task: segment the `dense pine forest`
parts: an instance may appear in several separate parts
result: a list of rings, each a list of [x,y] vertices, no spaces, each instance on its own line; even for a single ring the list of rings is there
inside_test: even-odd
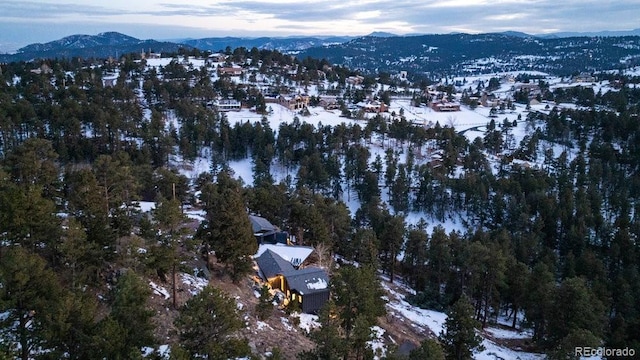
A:
[[[293,235],[298,243],[315,247],[336,261],[331,280],[332,299],[318,317],[322,327],[309,334],[316,346],[298,354],[301,359],[372,359],[368,331],[386,311],[377,275],[409,285],[416,293],[407,299],[416,306],[450,313],[450,321],[480,329],[504,316],[517,328],[532,330],[531,348],[558,360],[573,356],[574,346],[640,349],[640,94],[639,77],[602,73],[597,78],[617,83],[616,91],[596,92],[591,88],[550,89],[543,80],[531,79],[541,87],[540,101],[577,104],[572,108],[549,107],[547,111],[529,111],[515,124],[496,116],[488,122],[484,135],[472,141],[447,124],[419,125],[403,114],[363,117],[348,110],[348,105],[371,95],[388,102],[389,90],[376,90],[383,77],[388,89],[403,87],[385,74],[378,78],[365,77],[363,87],[351,87],[345,80],[356,73],[321,60],[295,58],[270,50],[227,49],[229,61],[249,68],[248,77],[270,78],[271,89],[322,87],[319,93],[339,96],[342,113],[359,119],[334,126],[307,123],[304,112],[272,129],[267,117],[271,107],[260,88],[215,75],[214,67],[188,65],[188,58],[208,55],[197,52],[177,54],[166,66],[150,67],[136,54],[117,60],[54,60],[0,64],[0,359],[164,358],[158,351],[144,355],[141,349],[170,344],[172,358],[262,358],[250,346],[233,300],[215,285],[221,275],[213,275],[209,286],[196,295],[176,301],[176,272],[194,272],[184,263],[214,255],[231,283],[246,284],[256,248],[246,213],[258,214]],[[428,339],[407,358],[469,358],[453,341],[442,335],[438,341]],[[150,277],[172,288],[169,324],[158,324],[158,315],[148,307]],[[217,99],[235,99],[254,109],[263,120],[230,123],[227,114],[209,105]],[[210,168],[194,179],[185,176],[175,159],[192,160],[207,154]],[[254,179],[249,185],[234,177],[234,162],[250,159]],[[196,228],[186,228],[185,208],[201,208],[207,216]],[[509,134],[517,124],[526,124],[528,135],[518,144]],[[438,224],[459,218],[465,230],[449,231]],[[136,201],[153,201],[157,204],[150,216],[141,212]],[[358,210],[351,214],[344,198],[359,202]],[[372,155],[372,143],[382,144],[382,154]],[[269,302],[264,300],[260,316],[269,316]],[[112,73],[118,75],[108,87],[103,80]],[[418,105],[424,100],[416,91],[412,97]],[[438,153],[437,160],[426,160],[428,154]],[[403,358],[389,351],[386,358]],[[216,321],[206,320],[213,311]],[[277,350],[269,358],[281,358]]]

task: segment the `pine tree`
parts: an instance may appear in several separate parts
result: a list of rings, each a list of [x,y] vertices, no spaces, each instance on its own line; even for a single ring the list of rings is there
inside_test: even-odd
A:
[[[517,323],[518,313],[523,305],[526,295],[525,291],[529,274],[529,270],[525,264],[516,260],[513,256],[508,256],[507,265],[505,285],[506,288],[504,294],[505,299],[511,306],[513,318],[512,322],[512,326],[515,330]]]
[[[10,342],[19,344],[19,348],[13,356],[25,360],[31,358],[32,352],[38,349],[46,349],[52,345],[50,329],[56,320],[59,301],[63,293],[62,288],[55,274],[48,268],[44,259],[37,255],[31,254],[20,247],[11,247],[2,254],[0,265],[0,312],[6,313],[0,321],[0,335],[2,343]]]
[[[453,257],[451,246],[451,242],[443,227],[440,224],[433,229],[431,238],[428,245],[427,258],[427,275],[430,278],[429,285],[431,292],[438,295],[438,299],[440,301],[441,287],[446,281],[449,275]]]
[[[419,347],[411,351],[409,355],[408,360],[445,360],[445,354],[443,349],[441,345],[437,340],[433,339],[427,339],[422,341]]]
[[[242,328],[243,324],[237,311],[235,300],[227,296],[221,290],[207,285],[203,290],[188,301],[181,307],[180,312],[174,323],[177,329],[180,340],[180,346],[190,354],[191,358],[202,357],[213,360],[234,358],[248,355],[250,351],[246,339],[236,337],[236,332]]]
[[[152,320],[154,313],[147,305],[150,289],[134,272],[129,270],[120,276],[110,295],[111,311],[107,317],[100,322],[96,343],[103,357],[115,359],[141,358],[141,348],[147,346],[154,346],[156,342],[153,332],[154,328]]]
[[[564,281],[554,293],[554,301],[549,320],[548,333],[548,344],[550,348],[561,349],[567,354],[574,353],[575,346],[598,346],[601,342],[602,331],[605,316],[604,308],[582,278],[572,278]],[[578,341],[588,341],[583,343]]]
[[[399,215],[390,215],[385,208],[382,222],[378,223],[375,227],[381,244],[380,249],[383,256],[382,265],[389,275],[390,282],[394,282],[394,278],[397,256],[401,248],[404,241],[405,228],[404,217]]]
[[[70,288],[73,290],[81,287],[85,285],[92,274],[96,272],[97,268],[96,262],[94,258],[98,252],[97,246],[92,242],[87,241],[87,234],[81,223],[74,218],[70,217],[64,230],[61,242],[57,249],[59,253],[60,261],[63,265],[62,275],[64,279],[68,280]]]
[[[376,275],[375,268],[367,266],[357,268],[350,266],[342,266],[334,276],[331,282],[331,288],[341,323],[343,329],[348,340],[358,317],[362,317],[361,321],[365,320],[369,327],[375,325],[377,317],[381,316],[385,314],[384,301],[381,299],[384,294]]]
[[[347,346],[345,340],[341,337],[340,323],[340,319],[335,316],[337,310],[336,305],[331,299],[322,308],[319,315],[319,322],[321,326],[311,332],[309,336],[317,344],[314,349],[302,352],[298,356],[299,360],[342,360],[347,350]]]
[[[260,290],[260,295],[258,304],[256,306],[256,314],[260,320],[264,320],[270,317],[273,311],[273,306],[272,302],[273,298],[269,292],[269,288],[265,285],[263,285]]]
[[[402,261],[409,281],[413,286],[414,290],[419,291],[425,290],[428,274],[426,271],[427,261],[427,251],[428,235],[424,229],[418,228],[408,230],[407,240],[404,246],[405,255]]]
[[[473,307],[464,295],[457,302],[453,304],[447,315],[444,330],[439,334],[439,339],[446,353],[446,358],[450,360],[463,360],[472,359],[473,352],[484,348],[481,346],[482,338],[476,333],[476,329],[480,324],[473,318],[474,312]]]
[[[549,270],[546,265],[542,263],[538,263],[533,269],[526,286],[526,295],[524,308],[527,323],[533,327],[534,333],[533,337],[534,341],[541,342],[546,338],[547,331],[547,327],[551,314],[550,314],[553,302],[553,295],[555,287],[553,274]]]
[[[168,266],[171,270],[172,302],[173,308],[177,310],[176,280],[176,274],[180,259],[179,246],[180,235],[178,227],[184,218],[180,208],[180,201],[176,198],[168,200],[160,197],[157,202],[157,207],[154,212],[155,219],[158,223],[158,227],[164,232],[161,240],[161,244],[167,251],[164,253],[168,254]]]
[[[95,339],[97,335],[97,317],[99,312],[97,301],[93,295],[79,292],[70,292],[61,298],[57,313],[57,321],[54,322],[51,330],[54,340],[54,347],[49,355],[59,358],[63,358],[76,360],[92,358],[97,358],[102,355],[97,351]]]
[[[251,256],[256,253],[258,246],[255,240],[243,200],[240,185],[225,172],[221,172],[218,176],[218,185],[206,187],[207,192],[203,191],[203,197],[207,198],[206,203],[208,226],[203,237],[204,242],[212,248],[215,252],[217,260],[224,264],[234,282],[239,281],[242,276],[250,272],[253,261]]]

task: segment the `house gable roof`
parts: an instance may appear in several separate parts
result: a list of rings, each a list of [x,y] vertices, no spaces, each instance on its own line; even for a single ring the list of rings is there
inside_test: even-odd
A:
[[[320,292],[325,292],[329,291],[329,279],[327,274],[322,268],[307,268],[285,274],[284,275],[288,284],[290,289],[297,292],[302,295],[307,295]]]
[[[296,263],[296,265],[302,264],[309,256],[314,250],[312,247],[300,246],[293,246],[281,244],[260,244],[257,252],[254,257],[260,257],[265,251],[269,250],[280,256],[284,260],[291,263]]]
[[[255,233],[274,232],[278,230],[278,228],[272,224],[267,220],[264,218],[257,216],[253,215],[249,215],[249,219],[251,223],[254,234]]]
[[[270,250],[265,250],[256,260],[262,275],[265,279],[269,279],[274,277],[278,275],[283,275],[287,273],[295,271],[293,265],[285,260],[274,252]]]
[[[266,280],[280,275],[284,276],[290,289],[302,295],[308,295],[310,294],[329,291],[329,280],[327,272],[321,268],[313,267],[296,270],[291,263],[284,259],[276,253],[268,249],[259,256],[256,259],[262,277]]]

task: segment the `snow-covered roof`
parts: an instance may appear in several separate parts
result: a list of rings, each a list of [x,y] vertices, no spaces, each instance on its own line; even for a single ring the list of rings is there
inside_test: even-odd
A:
[[[282,244],[260,244],[257,252],[254,256],[254,258],[260,257],[265,251],[270,250],[278,255],[288,262],[292,262],[292,260],[300,264],[304,262],[309,256],[313,251],[313,247],[299,246],[293,246]]]
[[[328,291],[329,281],[327,273],[323,269],[314,267],[312,268],[307,268],[291,272],[284,275],[291,290],[295,290],[301,295],[306,295],[319,292],[324,292]]]

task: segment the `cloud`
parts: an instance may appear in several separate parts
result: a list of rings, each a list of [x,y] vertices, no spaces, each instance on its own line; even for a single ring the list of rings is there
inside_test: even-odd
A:
[[[123,14],[122,10],[101,6],[97,6],[72,3],[46,3],[30,1],[3,0],[0,6],[0,18],[27,19],[33,20],[38,19],[48,19],[72,16],[72,15],[93,16],[114,16]]]
[[[191,0],[185,3],[174,0],[111,0],[93,5],[80,4],[80,0],[48,0],[39,1],[0,0],[0,25],[32,24],[37,23],[43,25],[31,31],[19,26],[10,32],[17,38],[26,38],[58,23],[57,31],[72,29],[63,35],[79,33],[83,29],[105,29],[125,32],[125,29],[142,29],[151,37],[160,37],[151,35],[153,28],[159,35],[175,31],[174,38],[203,32],[209,36],[251,34],[255,36],[270,35],[359,35],[382,30],[402,34],[406,33],[489,32],[509,30],[521,31],[533,34],[561,31],[629,30],[638,27],[637,16],[640,12],[640,0],[603,1],[599,0],[430,0],[328,0],[307,5],[295,0]]]

